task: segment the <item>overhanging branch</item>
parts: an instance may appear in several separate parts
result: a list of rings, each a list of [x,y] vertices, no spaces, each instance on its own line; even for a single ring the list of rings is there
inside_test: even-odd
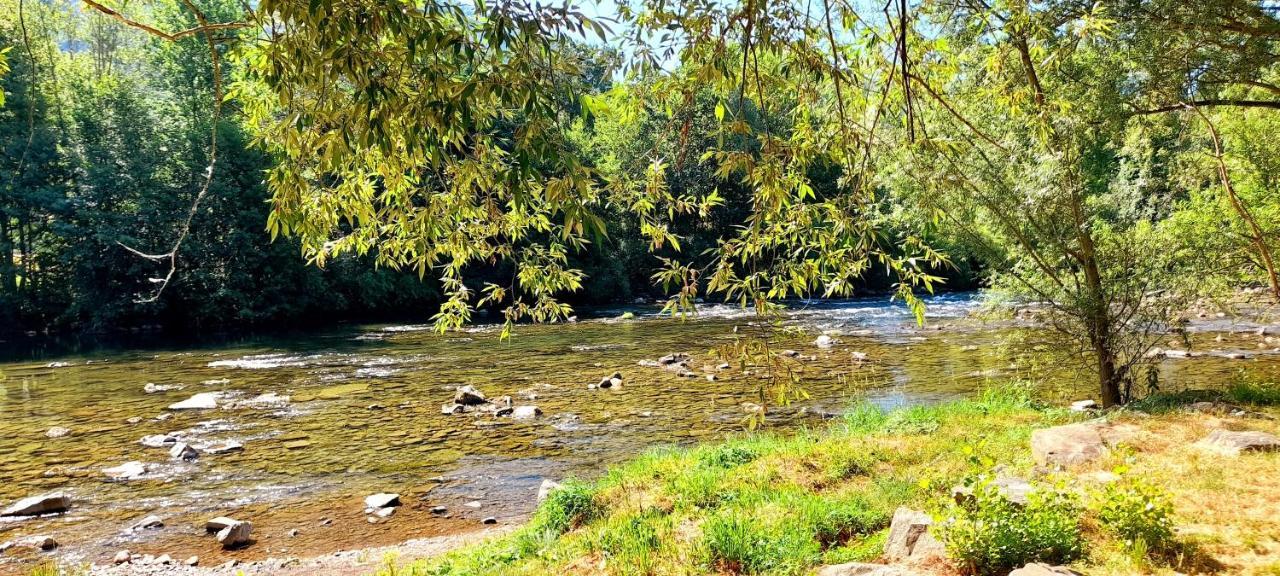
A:
[[[232,30],[250,27],[249,22],[204,23],[198,26],[172,33],[161,30],[151,25],[128,18],[119,12],[104,5],[94,0],[82,0],[84,4],[97,11],[122,23],[127,26],[141,30],[151,35],[170,41],[176,41],[186,37],[202,34],[206,34],[222,30]]]

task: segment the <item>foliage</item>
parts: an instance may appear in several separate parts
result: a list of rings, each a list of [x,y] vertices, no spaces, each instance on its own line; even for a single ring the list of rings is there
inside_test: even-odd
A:
[[[1080,524],[1081,508],[1070,493],[1043,485],[1032,492],[1025,505],[1016,504],[1003,496],[990,475],[979,475],[965,485],[972,490],[972,497],[959,504],[952,503],[942,512],[941,535],[949,558],[973,574],[998,574],[1031,562],[1066,563],[1078,558],[1085,550]]]
[[[1136,478],[1127,478],[1122,481],[1107,484],[1096,497],[1097,515],[1102,525],[1122,539],[1127,549],[1139,549],[1145,551],[1155,551],[1166,549],[1173,539],[1173,507],[1170,495],[1158,486]]]
[[[589,485],[578,482],[568,482],[549,493],[545,501],[539,508],[530,525],[537,531],[547,530],[558,535],[597,517],[600,511],[594,500],[594,493]]]

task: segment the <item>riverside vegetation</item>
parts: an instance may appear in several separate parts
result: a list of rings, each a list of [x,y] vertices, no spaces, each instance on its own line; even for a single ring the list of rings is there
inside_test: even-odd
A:
[[[1182,573],[1274,574],[1280,567],[1276,538],[1280,530],[1274,491],[1280,483],[1276,454],[1225,455],[1194,445],[1215,426],[1279,432],[1280,388],[1273,384],[1237,384],[1224,391],[1157,395],[1123,410],[1091,415],[1034,403],[1022,382],[986,390],[971,400],[885,411],[869,405],[857,406],[833,425],[787,435],[761,434],[685,449],[659,449],[612,469],[594,482],[571,482],[550,494],[528,523],[515,533],[435,559],[404,565],[391,556],[378,576],[433,576],[589,574],[643,575],[658,574],[807,574],[819,566],[883,559],[890,523],[899,506],[929,511],[946,556],[900,574],[1002,574],[1029,563],[1069,564],[1087,574]],[[1066,468],[1038,466],[1028,445],[1034,430],[1081,421],[1099,422],[1126,432],[1097,460]],[[1015,504],[997,488],[997,477],[1028,477],[1031,495]],[[823,574],[875,574],[850,570]]]

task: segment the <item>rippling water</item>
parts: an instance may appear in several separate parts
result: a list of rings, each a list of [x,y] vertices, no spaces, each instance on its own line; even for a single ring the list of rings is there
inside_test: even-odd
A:
[[[636,320],[616,319],[623,309],[599,311],[599,317],[572,324],[521,327],[514,338],[503,342],[491,325],[439,336],[426,325],[370,326],[292,339],[218,347],[122,351],[0,363],[0,506],[27,495],[63,491],[77,503],[67,516],[0,522],[0,541],[29,534],[52,534],[62,543],[61,556],[105,563],[120,547],[183,558],[198,553],[207,565],[231,558],[314,554],[472,528],[489,515],[511,523],[530,510],[543,477],[589,476],[650,446],[717,439],[742,430],[743,402],[757,402],[763,381],[757,368],[719,370],[709,351],[743,336],[760,319],[736,306],[706,305],[693,320],[657,317],[657,308],[632,307]],[[771,411],[770,426],[815,425],[859,400],[890,406],[936,401],[972,392],[985,382],[1030,376],[1052,384],[1043,393],[1056,401],[1088,396],[1088,380],[1074,373],[1040,331],[1011,321],[982,322],[969,317],[981,304],[973,293],[931,298],[926,327],[917,326],[905,308],[882,299],[796,304],[782,317],[777,345],[813,358],[795,362],[809,400]],[[1165,363],[1165,380],[1177,386],[1210,386],[1241,373],[1275,378],[1280,363],[1244,331],[1214,341],[1214,332],[1195,337],[1206,348],[1249,351],[1248,360],[1205,358]],[[542,408],[543,416],[533,420],[441,414],[441,406],[462,383]],[[222,552],[202,531],[204,519],[226,514],[254,521],[258,543],[239,552]],[[244,443],[243,452],[202,456],[194,462],[170,461],[167,449],[146,447],[138,441],[146,435],[176,433],[198,448],[233,441]],[[394,517],[371,524],[363,512],[362,496],[383,491],[402,493],[407,504]],[[691,352],[694,379],[636,363],[673,352]],[[101,470],[129,461],[143,462],[147,472],[139,478],[113,482]],[[201,393],[218,394],[218,408],[175,411],[166,407]],[[160,530],[129,532],[128,526],[150,513],[166,517]],[[587,388],[617,370],[624,374],[624,386],[606,391]],[[811,343],[822,330],[836,334],[838,345],[821,350]],[[0,555],[0,574],[30,560]],[[69,437],[47,438],[47,429],[69,427]],[[447,518],[429,509],[448,506]]]

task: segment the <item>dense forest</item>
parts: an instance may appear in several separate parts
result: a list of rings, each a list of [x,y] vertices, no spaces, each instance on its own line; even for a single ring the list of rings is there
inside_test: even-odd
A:
[[[786,297],[888,292],[919,309],[920,293],[981,285],[1050,306],[1052,323],[1095,364],[1110,403],[1120,401],[1155,333],[1174,328],[1191,301],[1254,285],[1280,296],[1273,254],[1280,220],[1280,165],[1269,141],[1280,126],[1277,6],[1249,1],[995,4],[961,1],[900,3],[871,14],[846,4],[605,4],[592,16],[575,7],[429,4],[402,10],[376,3],[94,2],[6,0],[1,33],[8,63],[0,122],[5,180],[0,203],[0,323],[7,331],[110,331],[144,326],[224,328],[432,314],[442,329],[462,325],[483,309],[514,321],[566,319],[574,303],[626,301],[637,295],[663,296],[678,311],[707,296],[766,309]]]

